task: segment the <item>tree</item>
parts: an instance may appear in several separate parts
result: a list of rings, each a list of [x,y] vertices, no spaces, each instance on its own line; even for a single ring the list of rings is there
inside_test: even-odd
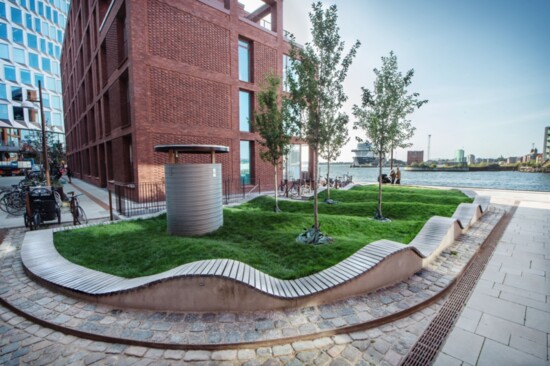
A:
[[[255,114],[254,129],[258,132],[261,137],[258,141],[263,148],[259,156],[274,167],[275,191],[275,211],[279,213],[278,200],[278,167],[283,157],[289,153],[291,139],[295,132],[291,119],[285,117],[285,109],[286,99],[279,98],[280,84],[280,80],[278,76],[269,73],[265,78],[265,84],[257,95],[259,107]]]
[[[66,153],[63,144],[56,140],[53,132],[46,131],[46,142],[48,150],[48,156],[49,160],[59,162],[66,159]],[[42,131],[38,130],[34,131],[30,131],[28,139],[24,141],[25,149],[29,155],[34,154],[41,162],[43,149],[42,136]]]
[[[414,132],[414,128],[406,117],[427,102],[427,100],[418,100],[419,94],[415,93],[409,94],[407,88],[411,84],[414,73],[413,69],[409,70],[404,76],[398,71],[397,56],[391,51],[389,57],[382,57],[382,67],[379,71],[375,67],[374,71],[376,78],[372,92],[366,88],[362,87],[362,106],[353,105],[353,114],[358,119],[354,126],[363,130],[372,142],[372,145],[380,160],[379,169],[379,177],[381,177],[383,156],[393,148],[407,146],[407,140],[411,138]],[[376,219],[384,219],[382,212],[382,182],[379,178],[378,207],[376,215]]]
[[[313,4],[309,17],[312,24],[312,43],[306,43],[303,48],[297,47],[292,35],[290,57],[295,61],[291,63],[287,75],[292,111],[291,115],[300,129],[301,136],[308,144],[313,154],[313,163],[316,168],[321,149],[335,136],[331,134],[331,124],[343,122],[338,116],[339,110],[347,98],[343,90],[343,84],[350,66],[361,42],[356,42],[344,57],[343,53],[345,44],[341,39],[337,22],[337,9],[334,4],[324,11],[321,1]],[[314,184],[314,221],[313,230],[319,232],[317,184]],[[317,181],[317,171],[313,168],[313,181]]]
[[[331,137],[320,147],[320,156],[327,161],[327,202],[330,201],[330,162],[335,160],[340,156],[342,147],[349,141],[349,134],[348,129],[349,117],[343,113],[339,113],[337,117],[328,121],[324,126],[326,130],[326,135]]]

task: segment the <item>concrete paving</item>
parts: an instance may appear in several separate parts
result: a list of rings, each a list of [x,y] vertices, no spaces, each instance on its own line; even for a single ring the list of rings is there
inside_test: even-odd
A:
[[[404,303],[411,296],[430,292],[442,276],[425,271],[423,275],[412,277],[421,286],[390,288],[365,297],[357,298],[323,307],[299,309],[282,314],[265,313],[243,314],[179,314],[121,310],[75,300],[42,287],[25,276],[18,260],[18,245],[24,230],[11,230],[0,248],[2,260],[0,267],[1,284],[0,295],[36,317],[37,321],[31,321],[0,305],[0,364],[72,365],[105,364],[161,365],[166,364],[217,365],[398,365],[442,306],[444,299],[400,320],[369,330],[298,340],[257,347],[210,350],[202,349],[184,350],[172,348],[162,349],[85,339],[40,325],[50,323],[118,336],[149,337],[183,343],[191,338],[203,341],[216,335],[249,334],[261,329],[266,334],[283,333],[299,335],[306,329],[330,322],[334,326],[349,324],[359,315],[366,317]],[[493,198],[493,203],[505,208],[517,204],[518,208],[487,267],[436,361],[438,365],[473,365],[514,364],[529,365],[548,364],[550,323],[548,266],[550,259],[550,193],[541,193],[477,190],[479,194],[490,194]],[[97,220],[108,220],[108,211],[104,208],[108,198],[106,191],[75,180],[75,188],[97,196],[103,204],[97,204],[97,199],[81,202]],[[440,268],[447,268],[447,263],[440,263]]]
[[[435,365],[548,365],[550,347],[550,193],[538,193],[478,190],[480,194],[490,193],[495,203],[511,206],[517,204],[517,209],[460,317],[437,358]]]

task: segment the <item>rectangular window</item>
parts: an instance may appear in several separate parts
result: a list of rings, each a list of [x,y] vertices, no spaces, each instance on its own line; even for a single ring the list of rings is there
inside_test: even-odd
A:
[[[25,14],[26,23],[25,21],[26,27],[30,30],[34,29],[33,28],[33,22],[32,15],[28,13]]]
[[[52,42],[48,42],[47,44],[48,48],[48,55],[52,56],[53,58],[54,54],[54,49],[53,44]]]
[[[50,103],[49,94],[47,93],[42,93],[42,99],[43,107],[46,108],[50,108]]]
[[[40,80],[40,82],[43,86],[44,82],[44,78],[43,75],[39,74],[35,74],[35,87],[38,88],[38,83]]]
[[[45,83],[46,83],[45,87],[50,90],[53,91],[55,91],[56,87],[56,83],[54,78],[48,76],[46,79]]]
[[[42,70],[47,72],[51,72],[51,63],[50,59],[45,57],[41,57],[42,63]]]
[[[42,1],[38,1],[38,14],[42,16],[44,16],[44,5]]]
[[[14,120],[23,121],[24,121],[24,114],[23,109],[22,107],[14,106],[13,105],[13,110]]]
[[[29,65],[34,68],[38,69],[40,68],[39,63],[39,55],[31,52],[29,52]]]
[[[34,21],[35,27],[34,25],[34,30],[39,33],[41,33],[41,20],[39,18],[35,18]]]
[[[251,115],[251,93],[246,91],[241,90],[239,93],[239,123],[240,131],[247,132],[251,132],[251,125],[250,121]]]
[[[0,17],[4,18],[8,18],[6,16],[6,9],[5,4],[6,3],[2,2],[0,4]]]
[[[241,184],[251,184],[251,141],[240,141],[240,170]]]
[[[251,42],[244,40],[239,40],[239,50],[238,54],[239,58],[239,80],[246,82],[251,82],[251,67],[250,60]]]
[[[16,28],[12,28],[12,38],[15,43],[24,44],[23,30]]]
[[[22,13],[20,9],[12,7],[11,8],[11,18],[12,22],[18,24],[23,25]]]
[[[61,30],[57,30],[57,39],[59,43],[63,43],[63,32]],[[63,26],[64,28],[64,25]]]
[[[14,47],[13,49],[13,53],[14,61],[21,64],[26,65],[25,49],[22,49]]]
[[[37,36],[33,34],[27,33],[27,43],[28,47],[38,50],[38,41]]]
[[[20,0],[20,5],[25,8],[27,7],[26,2],[26,0]]]
[[[0,104],[0,119],[7,120],[9,120],[8,107],[8,105],[4,104]]]
[[[46,21],[42,21],[42,34],[44,35],[48,35],[49,31],[49,25]]]
[[[53,95],[52,96],[51,102],[52,108],[60,110],[61,108],[61,98],[59,96]]]
[[[29,6],[30,10],[34,12],[35,10],[36,12],[36,7],[35,0],[29,0]]]
[[[0,22],[0,38],[7,39],[8,39],[8,33],[7,24],[3,23]]]
[[[50,6],[46,6],[46,17],[48,20],[52,20],[51,9],[51,7]]]
[[[18,101],[22,102],[23,101],[22,96],[22,92],[23,92],[21,87],[12,87],[11,90],[12,96],[12,100],[14,101]]]
[[[16,76],[16,71],[14,67],[6,65],[4,65],[4,75],[6,80],[14,81],[15,82],[17,81]]]
[[[7,100],[6,85],[2,83],[0,83],[0,99]]]
[[[55,10],[53,10],[53,21],[54,23],[58,23],[58,12]]]
[[[47,53],[46,42],[47,41],[43,38],[40,38],[40,51],[45,54]]]
[[[32,84],[30,71],[24,70],[20,70],[20,74],[21,82],[22,83],[30,85]]]
[[[0,58],[7,60],[10,60],[9,46],[7,44],[1,43],[0,44]]]

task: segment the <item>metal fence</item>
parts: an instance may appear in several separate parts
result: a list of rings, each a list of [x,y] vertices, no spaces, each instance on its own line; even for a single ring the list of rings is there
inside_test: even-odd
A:
[[[133,184],[114,183],[114,189],[110,192],[114,194],[113,201],[113,205],[118,213],[128,217],[154,213],[166,210],[166,204],[165,185],[164,181],[147,183]],[[262,189],[260,181],[248,183],[239,179],[225,179],[223,182],[223,204],[236,204],[256,197],[262,194]]]

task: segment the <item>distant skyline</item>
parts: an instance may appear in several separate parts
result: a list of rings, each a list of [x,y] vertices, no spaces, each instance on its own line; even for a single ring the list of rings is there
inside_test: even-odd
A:
[[[416,130],[410,150],[423,150],[427,156],[428,135],[431,134],[430,158],[453,158],[457,149],[464,149],[466,154],[473,154],[477,157],[520,156],[528,153],[533,143],[540,152],[543,147],[544,128],[550,124],[550,0],[513,0],[485,1],[467,0],[456,2],[429,0],[410,1],[402,0],[334,0],[322,2],[327,5],[336,4],[338,8],[340,34],[346,42],[346,51],[357,38],[363,43],[352,65],[345,84],[345,90],[349,98],[344,110],[354,120],[351,111],[352,105],[360,103],[360,90],[362,86],[372,89],[374,78],[373,68],[381,66],[381,58],[392,50],[397,54],[400,71],[415,70],[411,91],[420,93],[421,98],[430,102],[410,116]],[[284,0],[284,28],[295,35],[298,42],[302,44],[311,40],[308,14],[311,9],[311,1]],[[351,139],[338,161],[351,161],[357,131],[350,130]],[[397,150],[395,157],[406,161],[406,150]]]

